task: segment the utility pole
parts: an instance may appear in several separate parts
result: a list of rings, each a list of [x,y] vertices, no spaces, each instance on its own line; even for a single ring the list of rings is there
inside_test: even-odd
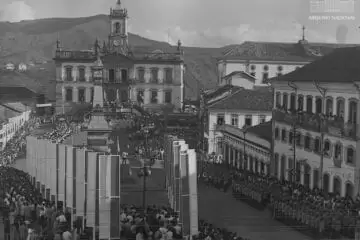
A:
[[[321,115],[323,113],[320,113],[319,130],[321,134],[320,145],[320,153],[321,151],[320,160],[319,174],[320,182],[320,189],[323,189],[323,174],[324,156],[324,135],[323,122],[324,120]],[[325,101],[327,89],[321,87],[318,83],[318,82],[315,81],[313,82],[316,88],[320,93],[322,97],[322,112],[326,111],[326,105]]]
[[[297,108],[296,110],[297,96],[297,86],[292,82],[288,82],[288,86],[294,90],[295,92],[295,97],[294,101],[293,106],[290,106],[290,108],[294,107],[296,109],[290,109],[291,111],[295,111],[295,116],[293,119],[292,133],[291,133],[293,137],[293,168],[288,170],[289,171],[292,178],[293,183],[296,183],[297,177],[296,155],[296,139],[297,123],[299,119],[299,112]]]

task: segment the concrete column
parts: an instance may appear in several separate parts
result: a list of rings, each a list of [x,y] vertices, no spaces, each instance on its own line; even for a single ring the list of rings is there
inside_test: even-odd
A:
[[[314,185],[313,178],[313,169],[311,169],[310,172],[310,178],[309,185],[310,189],[313,189]]]
[[[289,164],[288,159],[286,159],[285,164],[285,179],[288,180],[289,180],[288,177]]]
[[[230,164],[231,164],[232,159],[231,158],[231,154],[232,148],[229,144],[228,146],[228,151],[227,155],[228,153],[227,163]]]
[[[346,181],[342,180],[341,183],[341,196],[344,197],[346,193]]]
[[[144,89],[144,104],[149,104],[150,102],[150,96],[151,98],[150,93],[150,89]]]
[[[89,103],[91,100],[91,88],[89,87],[88,86],[85,90],[85,102]]]
[[[316,98],[314,95],[312,98],[312,113],[315,113],[316,111]]]
[[[337,99],[335,98],[333,98],[333,108],[332,112],[333,110],[333,115],[337,115]]]
[[[163,90],[164,89],[159,89],[158,92],[158,102],[159,104],[163,104],[164,102],[164,94],[165,94]]]
[[[300,170],[300,182],[303,186],[304,184],[304,179],[305,169],[304,165],[301,165]]]
[[[251,167],[250,165],[250,157],[247,153],[247,170],[251,170],[252,165]]]
[[[307,108],[307,98],[305,94],[303,97],[303,111],[306,112]]]
[[[62,100],[65,101],[66,99],[66,91],[64,85],[62,88]]]
[[[77,104],[78,100],[78,88],[77,87],[73,87],[73,102],[76,102]]]
[[[258,161],[258,170],[257,168],[258,173],[261,173],[261,163],[263,162]],[[265,166],[264,165],[264,167],[265,167]]]
[[[349,100],[346,98],[345,97],[344,104],[344,121],[346,124],[349,120]]]

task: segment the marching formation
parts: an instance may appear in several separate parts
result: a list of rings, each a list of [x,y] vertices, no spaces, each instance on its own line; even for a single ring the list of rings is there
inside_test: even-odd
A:
[[[306,188],[302,185],[293,183],[286,181],[281,181],[268,175],[261,175],[232,167],[228,165],[207,162],[203,164],[204,168],[201,179],[214,186],[225,191],[231,184],[233,196],[238,200],[242,201],[259,210],[264,210],[269,211],[273,218],[302,232],[307,235],[315,237],[326,237],[334,239],[342,237],[346,237],[352,239],[355,237],[355,229],[360,219],[359,215],[360,207],[360,195],[354,201],[350,196],[342,197],[328,193],[316,188],[311,190]]]

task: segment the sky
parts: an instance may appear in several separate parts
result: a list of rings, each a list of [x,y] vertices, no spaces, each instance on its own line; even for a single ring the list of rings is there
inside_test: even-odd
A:
[[[246,41],[296,42],[302,37],[302,26],[305,25],[305,37],[309,42],[360,43],[360,9],[357,0],[355,0],[355,7],[350,13],[330,14],[326,15],[328,19],[317,21],[308,18],[323,16],[325,14],[311,13],[309,1],[317,1],[315,0],[189,0],[122,0],[122,6],[127,7],[130,18],[128,23],[130,32],[152,39],[174,43],[180,38],[185,46],[218,47],[230,44],[237,44]],[[1,0],[0,11],[0,21],[7,21],[14,22],[23,20],[56,17],[80,17],[101,14],[108,14],[110,7],[115,5],[116,0],[25,0],[21,1],[9,0]],[[338,16],[345,16],[345,19],[340,20]]]

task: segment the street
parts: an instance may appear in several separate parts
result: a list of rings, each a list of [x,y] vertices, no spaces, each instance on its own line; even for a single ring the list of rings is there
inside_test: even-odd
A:
[[[311,238],[300,233],[271,218],[269,211],[259,211],[233,198],[231,190],[226,193],[220,191],[212,187],[208,187],[201,183],[198,186],[198,200],[199,214],[200,218],[205,220],[213,224],[218,227],[227,228],[231,231],[237,232],[241,237],[247,237],[252,240],[278,240],[282,239],[301,240],[310,240]]]

